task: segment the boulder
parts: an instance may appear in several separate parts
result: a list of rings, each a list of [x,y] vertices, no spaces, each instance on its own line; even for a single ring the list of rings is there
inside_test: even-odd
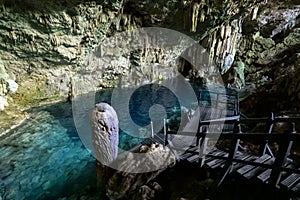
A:
[[[171,150],[159,144],[151,144],[149,145],[143,145],[133,152],[128,154],[122,161],[118,161],[119,168],[108,181],[106,187],[106,195],[111,199],[153,199],[155,193],[161,191],[160,185],[151,183],[152,180],[169,167],[174,165],[176,160],[175,155],[171,151]],[[134,171],[139,171],[137,169],[145,169],[145,173],[134,173]],[[139,157],[134,155],[134,153],[139,153],[144,156]],[[158,169],[152,172],[151,168]]]

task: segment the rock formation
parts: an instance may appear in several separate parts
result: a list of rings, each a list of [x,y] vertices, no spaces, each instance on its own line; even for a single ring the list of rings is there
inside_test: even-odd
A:
[[[255,0],[251,1],[247,0],[238,1],[232,0],[221,1],[211,0],[165,0],[137,2],[133,0],[123,1],[80,1],[76,0],[60,1],[54,0],[37,2],[27,0],[23,2],[19,0],[11,1],[3,0],[0,7],[0,50],[4,68],[11,79],[20,86],[16,94],[9,94],[12,103],[25,107],[37,104],[48,99],[66,98],[95,89],[114,86],[122,75],[127,76],[134,69],[139,80],[152,71],[151,66],[156,65],[167,66],[173,63],[174,58],[169,56],[169,52],[163,49],[142,48],[131,52],[129,56],[122,53],[122,48],[114,48],[114,52],[109,52],[115,59],[104,59],[97,64],[103,70],[97,70],[97,80],[91,71],[96,70],[87,68],[88,58],[98,45],[107,38],[121,32],[147,26],[155,26],[167,28],[185,33],[200,43],[209,53],[209,65],[215,65],[215,69],[209,70],[211,66],[206,66],[208,73],[199,73],[209,81],[213,80],[214,73],[223,73],[224,81],[229,87],[246,88],[253,83],[256,88],[264,85],[277,78],[267,71],[281,68],[288,73],[286,65],[294,65],[287,60],[285,66],[277,65],[292,56],[296,55],[299,44],[299,3],[295,1]],[[80,88],[77,83],[90,81],[94,80],[94,88],[87,86]],[[198,58],[200,52],[191,52],[192,57]],[[289,91],[287,95],[296,102],[299,98],[293,98]],[[133,84],[137,80],[132,80],[129,84]],[[296,85],[295,92],[299,91]],[[7,96],[1,95],[6,100]],[[125,46],[128,41],[124,40]],[[288,77],[279,77],[285,79]]]
[[[119,139],[118,128],[118,118],[114,109],[106,103],[98,103],[91,113],[92,140],[97,160],[98,174],[99,181],[107,184],[106,191],[107,196],[111,199],[118,199],[126,197],[131,197],[137,199],[148,199],[144,196],[148,196],[152,198],[155,196],[155,191],[159,192],[160,188],[159,185],[154,183],[150,184],[152,180],[168,167],[175,164],[176,159],[171,150],[159,144],[143,145],[131,153],[118,156],[118,145]]]
[[[169,167],[173,166],[176,160],[175,155],[168,149],[159,144],[153,144],[149,145],[143,145],[133,152],[142,155],[140,156],[136,156],[130,153],[122,160],[118,161],[119,170],[113,174],[113,176],[108,180],[106,188],[106,195],[111,199],[153,199],[161,189],[159,185],[156,183],[151,182],[152,180]],[[142,169],[146,172],[142,173],[135,173],[136,169]],[[152,171],[156,168],[159,170]]]
[[[117,157],[118,153],[119,135],[119,130],[118,119],[117,115],[115,111],[111,106],[106,103],[100,103],[96,105],[91,114],[91,118],[90,123],[91,121],[92,135],[92,140],[95,151],[96,157],[99,162],[106,166],[113,162]]]

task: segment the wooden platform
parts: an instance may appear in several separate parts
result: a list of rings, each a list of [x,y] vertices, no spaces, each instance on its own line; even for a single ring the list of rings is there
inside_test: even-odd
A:
[[[198,165],[207,169],[223,172],[223,174],[218,182],[219,186],[228,176],[235,176],[245,181],[254,180],[267,185],[275,189],[282,190],[300,197],[300,169],[295,168],[295,163],[288,157],[294,141],[300,141],[300,134],[296,132],[296,125],[300,125],[300,117],[275,117],[272,112],[270,117],[262,118],[249,118],[243,117],[239,110],[239,103],[238,94],[230,91],[213,91],[205,89],[199,91],[199,108],[190,119],[190,124],[197,125],[198,129],[188,133],[189,128],[178,131],[172,131],[167,128],[167,124],[165,122],[163,133],[157,134],[150,138],[145,139],[140,145],[147,144],[158,143],[167,146],[176,154],[177,162],[185,162]],[[248,140],[260,142],[259,156],[245,152],[240,144],[240,140]],[[226,151],[209,146],[207,141],[216,139],[216,132],[223,138],[231,141]],[[256,125],[265,123],[266,131],[262,133],[243,133],[242,129],[242,125]],[[272,134],[274,123],[284,123],[289,124],[290,130],[281,134]],[[276,141],[279,146],[279,150],[275,153],[269,148],[269,141]],[[187,141],[185,137],[191,137]]]
[[[237,151],[236,154],[235,159],[247,162],[250,164],[246,164],[238,162],[232,162],[232,169],[229,174],[239,177],[245,181],[250,180],[254,180],[264,184],[268,184],[271,174],[272,170],[261,166],[257,166],[258,164],[273,165],[276,159],[270,155],[266,154],[259,156],[247,153],[242,153],[241,151]],[[228,163],[228,160],[227,160],[229,153],[216,148],[206,149],[207,153],[200,156],[200,148],[194,144],[188,147],[186,151],[185,151],[177,157],[177,162],[187,162],[191,164],[199,164],[200,166],[201,161],[204,167],[210,170],[225,170]],[[280,179],[276,185],[277,189],[291,192],[295,195],[300,196],[300,173],[281,172],[281,176]],[[164,145],[165,140],[163,134],[157,134],[152,138],[148,138],[141,143],[141,145],[148,145],[154,143],[158,143]],[[294,169],[294,162],[288,158],[284,166],[291,169]],[[174,150],[178,151],[175,146]],[[170,145],[169,147],[173,149]]]

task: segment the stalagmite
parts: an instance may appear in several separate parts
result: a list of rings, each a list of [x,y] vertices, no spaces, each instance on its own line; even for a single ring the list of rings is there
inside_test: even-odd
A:
[[[118,117],[114,109],[109,105],[105,103],[98,103],[92,111],[91,116],[92,140],[97,160],[103,165],[108,165],[117,158],[118,153],[119,135]]]

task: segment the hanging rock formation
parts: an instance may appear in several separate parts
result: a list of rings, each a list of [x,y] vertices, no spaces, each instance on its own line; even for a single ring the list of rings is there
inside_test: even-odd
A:
[[[299,43],[299,2],[290,0],[286,1],[264,0],[227,0],[223,1],[213,0],[163,0],[138,2],[134,0],[120,1],[115,0],[93,1],[70,0],[66,1],[50,0],[37,1],[3,0],[0,6],[0,45],[1,57],[5,71],[19,86],[15,94],[2,95],[1,99],[10,99],[10,104],[26,108],[43,102],[64,99],[104,87],[111,87],[117,84],[121,76],[128,77],[135,71],[137,79],[133,80],[123,80],[129,84],[137,84],[146,77],[149,82],[158,77],[159,73],[152,77],[153,71],[152,66],[162,66],[163,70],[168,71],[175,63],[175,57],[170,55],[170,51],[178,55],[179,49],[175,50],[155,49],[147,47],[125,54],[122,48],[116,48],[107,54],[101,62],[91,68],[87,67],[90,61],[89,56],[102,41],[120,32],[146,26],[154,26],[168,28],[182,32],[190,36],[201,44],[209,55],[209,59],[201,69],[197,76],[206,78],[214,83],[215,73],[222,73],[225,85],[238,88],[246,88],[248,94],[248,87],[259,87],[277,78],[266,72],[276,66],[285,69],[276,63],[283,61],[285,55],[291,57],[298,53],[297,47]],[[199,58],[199,63],[203,61],[201,51],[190,53],[195,59]],[[188,66],[192,69],[199,69],[199,66]],[[92,82],[93,87],[82,84]],[[107,48],[100,48],[100,52],[105,52]],[[100,66],[102,70],[95,70],[95,66]],[[5,87],[2,83],[1,90]],[[129,41],[123,40],[124,44]]]

